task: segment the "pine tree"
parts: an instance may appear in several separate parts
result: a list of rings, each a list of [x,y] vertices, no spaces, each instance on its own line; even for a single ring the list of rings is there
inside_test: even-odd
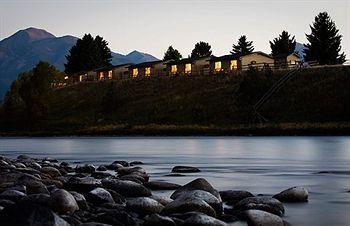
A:
[[[212,52],[211,50],[211,46],[208,43],[201,41],[200,42],[195,44],[195,48],[193,49],[191,54],[191,58],[195,58],[193,59],[204,57],[211,56]]]
[[[305,61],[318,61],[321,65],[328,64],[341,64],[345,62],[345,56],[344,52],[340,54],[341,48],[341,43],[342,35],[339,34],[339,30],[337,29],[334,20],[333,22],[327,12],[322,12],[317,15],[312,27],[310,24],[311,34],[307,34],[306,36],[309,43],[305,45],[306,49],[304,50],[305,56]]]
[[[175,49],[171,46],[169,46],[166,52],[165,52],[163,60],[165,61],[172,60],[179,60],[183,57],[182,56],[177,49]]]
[[[251,41],[247,41],[245,34],[238,39],[238,41],[237,45],[233,44],[233,48],[231,52],[229,53],[233,54],[242,55],[246,55],[253,52],[254,51],[253,42]]]
[[[270,46],[272,51],[272,55],[275,57],[286,56],[294,52],[295,50],[296,43],[295,38],[295,36],[291,37],[291,36],[287,31],[283,31],[277,38],[273,39],[273,41],[270,41]]]
[[[66,56],[67,62],[65,65],[65,72],[68,74],[84,71],[87,71],[106,66],[110,65],[111,58],[112,58],[110,49],[108,47],[108,43],[101,37],[97,35],[95,39],[89,34],[85,34],[82,39],[78,39],[76,44],[70,49],[69,53],[70,54]]]

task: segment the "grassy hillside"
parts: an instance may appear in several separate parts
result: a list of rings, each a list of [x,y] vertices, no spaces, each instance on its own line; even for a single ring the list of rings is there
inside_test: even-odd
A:
[[[49,93],[49,118],[31,127],[30,131],[41,133],[72,134],[222,134],[297,134],[301,131],[311,131],[310,134],[327,134],[327,130],[333,134],[349,132],[350,114],[350,68],[346,67],[336,68],[308,69],[302,71],[294,78],[268,102],[263,107],[260,112],[268,121],[261,125],[253,111],[253,106],[264,93],[281,77],[284,73],[249,73],[244,75],[228,76],[153,78],[108,82],[78,84],[55,90]]]

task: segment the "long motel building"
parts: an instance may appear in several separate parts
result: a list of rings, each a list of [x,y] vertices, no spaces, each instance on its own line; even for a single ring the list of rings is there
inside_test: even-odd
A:
[[[266,68],[269,68],[273,70],[284,70],[299,67],[302,61],[298,55],[293,53],[287,56],[280,56],[274,59],[271,55],[258,51],[246,55],[240,56],[234,54],[221,56],[212,56],[193,59],[194,58],[186,58],[179,60],[164,61],[160,60],[135,64],[125,64],[100,68],[93,71],[82,72],[69,76],[73,83],[88,81],[94,81],[115,80],[146,77],[173,76],[198,75],[232,74],[239,72],[248,70],[252,68],[259,70]]]

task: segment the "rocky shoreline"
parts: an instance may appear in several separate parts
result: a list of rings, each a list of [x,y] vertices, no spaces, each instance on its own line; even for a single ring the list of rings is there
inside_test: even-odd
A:
[[[15,160],[0,155],[0,219],[1,225],[65,226],[72,225],[95,226],[118,225],[168,226],[183,225],[209,225],[218,226],[225,225],[239,221],[243,221],[252,226],[277,226],[290,225],[282,219],[285,212],[283,202],[308,202],[308,191],[302,187],[294,187],[281,192],[273,196],[255,195],[248,191],[234,190],[218,191],[203,178],[196,179],[184,185],[161,181],[152,181],[146,171],[141,167],[143,163],[139,161],[130,162],[122,161],[115,161],[110,164],[97,166],[90,164],[71,166],[67,163],[48,158],[39,159],[20,154]],[[201,172],[198,168],[187,166],[175,166],[171,171],[171,176],[182,176],[188,173]],[[151,193],[158,190],[174,190],[170,197],[158,196]]]

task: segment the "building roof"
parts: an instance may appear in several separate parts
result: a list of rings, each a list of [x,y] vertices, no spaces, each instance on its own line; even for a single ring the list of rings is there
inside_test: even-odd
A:
[[[161,60],[156,60],[158,61],[153,61],[145,62],[137,64],[135,64],[128,67],[130,68],[139,68],[150,67],[160,63],[161,63],[165,62]]]
[[[272,58],[274,57],[269,54],[267,54],[261,51],[257,51],[250,53],[242,56],[242,57],[254,54],[257,54],[262,55],[269,58],[274,59]]]
[[[130,66],[134,64],[128,63],[127,64],[113,65],[102,67],[95,70],[97,72],[108,71],[112,70],[116,68]]]
[[[188,58],[183,58],[185,59],[176,60],[172,60],[167,62],[166,65],[173,65],[184,64],[191,63],[195,60],[194,59]]]
[[[213,56],[208,60],[210,61],[217,61],[232,60],[237,60],[239,59],[239,55],[235,54],[229,54],[231,55],[218,56],[220,57]]]

